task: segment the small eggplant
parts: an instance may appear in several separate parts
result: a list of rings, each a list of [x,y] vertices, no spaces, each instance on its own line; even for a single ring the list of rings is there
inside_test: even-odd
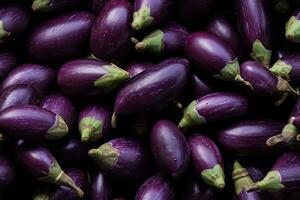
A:
[[[147,28],[147,27],[156,25],[164,21],[170,14],[172,10],[174,2],[171,0],[135,0],[134,5],[133,21],[132,21],[131,25],[134,30],[139,30]]]
[[[112,187],[110,182],[108,178],[100,172],[97,172],[94,176],[91,187],[90,192],[90,200],[111,200],[112,198]]]
[[[103,94],[109,93],[123,82],[129,78],[129,74],[124,70],[111,63],[109,63],[99,60],[80,59],[71,61],[70,61],[61,66],[60,70],[59,70],[57,79],[60,89],[66,94],[73,97],[79,97],[84,98],[97,96]]]
[[[81,2],[81,0],[33,0],[32,7],[31,7],[33,11],[54,11],[62,9],[73,6]]]
[[[7,51],[1,51],[0,54],[0,80],[2,81],[17,65],[17,60],[16,56],[11,53]]]
[[[203,96],[208,94],[213,93],[213,90],[204,80],[200,79],[197,75],[193,74],[191,78],[190,87],[193,94],[194,99],[197,99]]]
[[[296,43],[300,43],[300,10],[298,9],[289,19],[286,24],[285,31],[285,35],[288,40]]]
[[[102,106],[92,105],[90,105],[85,107],[80,111],[79,120],[79,131],[81,135],[81,140],[84,142],[94,142],[104,138],[108,137],[111,131],[111,122],[112,112],[109,108]]]
[[[150,142],[151,150],[157,165],[163,172],[173,178],[177,178],[183,173],[187,166],[189,162],[189,158],[190,154],[188,145],[183,134],[173,122],[166,120],[160,120],[154,124],[150,137]]]
[[[89,0],[89,5],[88,3],[89,9],[89,11],[93,13],[95,16],[99,16],[98,15],[102,9],[106,4],[109,0]]]
[[[37,106],[27,105],[18,105],[16,106],[10,107],[0,112],[0,131],[5,137],[9,137],[21,139],[42,140],[49,140],[58,139],[62,137],[68,133],[68,127],[62,118],[58,115]]]
[[[11,161],[5,156],[1,154],[0,155],[0,190],[9,186],[12,185],[15,179],[15,170]]]
[[[197,134],[190,137],[188,141],[191,153],[191,158],[192,164],[198,174],[201,174],[202,179],[208,184],[219,189],[223,189],[225,186],[225,182],[224,178],[225,178],[223,167],[223,160],[219,150],[216,144],[209,138],[203,135]]]
[[[185,109],[183,117],[179,123],[178,127],[185,129],[195,126],[204,124],[212,122],[226,120],[243,116],[248,112],[248,101],[246,97],[234,93],[226,92],[220,92],[216,93],[212,93],[201,97],[196,100],[192,101]]]
[[[91,157],[101,169],[105,172],[109,173],[113,176],[118,177],[123,179],[136,180],[143,178],[150,172],[151,166],[150,153],[144,144],[137,140],[128,138],[116,138],[105,143],[98,148],[96,149],[91,149],[88,153]]]
[[[137,75],[149,68],[153,67],[155,65],[151,62],[147,61],[134,61],[130,63],[124,68],[129,74],[130,76],[130,78],[132,78]]]
[[[152,176],[145,181],[141,186],[138,191],[135,197],[135,200],[175,200],[176,192],[176,191],[172,184],[168,179],[163,176],[159,174]]]

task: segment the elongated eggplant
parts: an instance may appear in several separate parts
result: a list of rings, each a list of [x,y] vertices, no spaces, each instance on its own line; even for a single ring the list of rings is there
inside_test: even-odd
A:
[[[271,35],[271,30],[270,23],[271,25],[271,20],[266,12],[263,1],[259,0],[235,0],[236,3],[237,15],[238,20],[240,29],[243,37],[242,38],[252,58],[266,67],[269,67],[270,62],[272,53],[271,39],[272,33]]]
[[[44,22],[36,27],[31,34],[27,42],[27,47],[29,55],[34,59],[40,62],[53,62],[62,61],[78,56],[84,55],[88,47],[88,42],[94,19],[93,15],[89,13],[85,12],[71,12],[73,13],[68,13],[50,20]]]
[[[3,91],[0,96],[0,111],[1,111],[9,107],[19,105],[35,105],[37,102],[37,97],[36,93],[32,87],[27,85],[19,84],[21,85],[14,85],[4,90]]]
[[[66,94],[73,97],[82,97],[80,98],[88,97],[92,97],[107,93],[111,91],[127,79],[129,78],[129,74],[124,70],[116,66],[116,65],[99,60],[80,59],[76,60],[70,61],[62,65],[58,73],[58,84],[61,90]]]
[[[33,11],[54,11],[62,9],[73,6],[79,3],[82,0],[33,0],[32,7],[31,7]]]
[[[285,35],[287,39],[291,41],[296,43],[300,43],[300,9],[293,13],[293,14],[289,19],[286,24],[285,31]]]
[[[18,105],[16,106],[10,107],[0,112],[0,131],[5,137],[9,137],[21,139],[42,140],[49,140],[58,139],[62,137],[68,133],[68,127],[62,118],[58,115],[37,106],[27,105]]]
[[[173,178],[177,178],[183,173],[187,166],[189,162],[189,158],[190,154],[188,145],[183,134],[173,122],[166,120],[160,120],[153,126],[150,138],[150,142],[151,150],[157,165],[163,172]]]
[[[30,14],[28,10],[24,7],[22,5],[16,4],[8,4],[10,5],[1,6],[0,9],[0,43],[5,42],[10,42],[16,39],[21,37],[24,34],[28,27],[30,20]]]
[[[60,166],[47,147],[41,144],[33,143],[22,140],[18,140],[13,143],[12,146],[14,154],[17,160],[27,173],[31,174],[34,178],[40,181],[52,183],[57,185],[61,185],[73,189],[77,193],[79,197],[83,197],[84,195],[83,191],[75,185],[74,181],[62,170]]]
[[[170,14],[172,10],[174,2],[171,0],[135,0],[134,5],[133,21],[132,21],[131,25],[134,30],[139,30],[144,29],[147,27],[156,25],[164,21]]]
[[[90,105],[85,107],[80,111],[79,120],[79,131],[81,135],[81,140],[84,142],[94,142],[99,140],[103,138],[107,138],[109,135],[111,131],[111,123],[112,111],[108,108],[104,106]]]
[[[94,176],[93,178],[91,187],[90,192],[90,200],[108,200],[112,199],[112,191],[111,184],[107,177],[100,172],[97,172]]]
[[[13,184],[13,183],[15,179],[15,170],[13,165],[11,161],[5,156],[1,154],[0,155],[0,189],[2,189],[7,187]]]
[[[201,174],[202,179],[208,184],[214,187],[221,189],[225,188],[225,177],[223,169],[223,160],[219,150],[216,144],[209,138],[203,135],[197,134],[190,137],[188,141],[190,147],[191,153],[191,158],[192,164],[198,174]]]
[[[199,78],[197,75],[193,74],[191,78],[190,86],[193,94],[194,99],[196,99],[208,94],[213,93],[213,89],[207,84],[207,82]]]
[[[163,176],[159,174],[152,176],[145,181],[139,189],[135,197],[135,200],[175,200],[176,191],[172,184],[168,179]]]
[[[7,51],[1,51],[0,54],[0,80],[3,80],[9,73],[10,72],[17,66],[17,60],[16,56],[11,53]]]
[[[98,16],[98,15],[102,9],[109,0],[89,0],[89,5],[88,3],[89,9],[94,15]]]
[[[130,3],[126,0],[112,0],[107,3],[101,11],[98,17],[93,26],[91,35],[90,40],[90,47],[93,54],[96,57],[109,62],[122,60],[125,57],[129,50],[131,33],[130,22],[132,18],[132,9]]]
[[[144,61],[136,60],[138,61],[134,61],[128,64],[125,68],[125,70],[129,73],[130,77],[131,78],[132,78],[137,75],[149,68],[153,67],[155,65],[152,62],[148,61]]]
[[[279,121],[267,120],[251,120],[247,121],[243,121],[235,123],[227,128],[226,128],[218,133],[218,139],[222,146],[227,150],[237,155],[242,156],[247,156],[251,155],[254,156],[258,156],[273,155],[282,148],[278,146],[274,147],[270,147],[266,145],[266,142],[269,137],[279,134],[284,126],[284,123]]]
[[[208,123],[218,121],[226,120],[243,116],[248,112],[248,101],[246,97],[234,93],[224,92],[217,92],[219,93],[214,93],[203,96],[191,102],[186,108],[184,112],[183,117],[179,123],[178,127],[185,129],[191,127]]]
[[[148,150],[144,144],[137,140],[128,138],[116,138],[105,143],[98,148],[96,149],[91,149],[88,153],[91,157],[102,170],[116,177],[132,180],[140,179],[144,177],[149,173],[151,167],[151,163],[150,156]]]
[[[2,92],[6,89],[12,86],[20,84],[24,84],[29,85],[33,87],[37,93],[38,96],[41,97],[47,94],[50,90],[53,85],[55,85],[56,78],[56,74],[55,70],[42,65],[34,64],[24,64],[19,66],[12,71],[8,75],[3,81],[1,84],[1,88],[0,91]]]

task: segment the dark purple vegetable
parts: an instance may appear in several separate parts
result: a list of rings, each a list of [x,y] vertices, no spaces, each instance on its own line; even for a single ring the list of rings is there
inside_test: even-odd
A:
[[[0,155],[0,189],[2,189],[7,187],[13,184],[13,183],[15,179],[15,170],[13,165],[11,161],[5,156],[1,154]]]
[[[3,80],[9,73],[10,72],[15,68],[17,64],[17,60],[16,56],[11,53],[7,51],[1,51],[0,54],[0,80]]]
[[[136,60],[138,61],[134,61],[128,64],[124,69],[129,73],[130,77],[131,78],[132,78],[137,75],[149,68],[153,67],[155,65],[152,62],[148,61],[144,61]]]
[[[96,149],[91,149],[88,153],[100,168],[105,172],[107,172],[116,177],[125,179],[134,180],[144,178],[148,174],[151,167],[151,163],[150,156],[148,150],[144,144],[137,140],[128,138],[116,138],[101,145],[101,146]]]
[[[214,187],[221,189],[225,188],[225,177],[223,169],[223,160],[219,150],[216,144],[209,138],[203,135],[197,134],[190,137],[188,141],[191,153],[191,158],[192,164],[195,169],[197,174],[201,175],[202,179],[208,184]]]
[[[68,13],[50,20],[44,22],[36,27],[31,34],[28,40],[27,45],[28,52],[31,57],[36,60],[40,62],[52,62],[61,61],[78,56],[85,55],[83,54],[87,52],[88,42],[94,18],[92,14],[85,12],[71,12],[73,13]]]
[[[37,106],[25,105],[18,105],[16,106],[10,107],[0,112],[0,131],[5,137],[9,137],[21,139],[42,140],[46,139],[47,140],[59,139],[68,133],[68,127],[62,118],[58,115]]]
[[[287,39],[291,41],[296,43],[300,43],[300,32],[299,34],[300,28],[300,11],[298,8],[298,10],[293,13],[293,14],[289,19],[286,24],[285,29],[285,35]]]
[[[18,84],[20,85],[14,85],[4,90],[3,91],[0,96],[0,111],[1,111],[9,107],[19,105],[25,105],[30,104],[28,105],[33,105],[37,103],[37,97],[36,93],[32,87],[28,85]]]
[[[193,74],[191,78],[191,82],[190,85],[191,91],[193,94],[194,99],[196,99],[208,94],[213,93],[213,89],[204,81],[197,76],[198,75]]]
[[[122,60],[127,54],[129,50],[130,44],[130,39],[132,32],[130,25],[130,22],[132,18],[132,9],[130,3],[126,0],[111,0],[105,4],[93,26],[93,27],[90,39],[90,47],[93,55],[103,60],[112,62]]]
[[[157,165],[160,169],[162,171],[173,178],[177,178],[183,173],[187,166],[189,162],[189,158],[190,154],[188,145],[183,134],[173,122],[166,120],[160,120],[155,123],[152,129],[150,137],[150,142],[151,150]]]
[[[142,184],[137,193],[135,197],[135,200],[175,200],[176,192],[176,191],[171,182],[163,176],[161,175],[154,175],[149,178]]]
[[[178,127],[185,129],[195,126],[217,121],[227,120],[243,116],[248,112],[248,103],[247,98],[238,94],[226,92],[217,92],[219,93],[214,93],[203,96],[191,102],[185,109],[183,117],[179,123]]]
[[[54,11],[62,9],[73,6],[79,3],[82,0],[33,0],[32,6],[32,10],[35,11]]]
[[[51,88],[55,85],[56,76],[56,72],[52,69],[42,65],[34,64],[23,64],[14,69],[3,81],[1,84],[1,89],[0,91],[2,92],[6,89],[12,86],[20,84],[24,84],[29,85],[33,87],[37,93],[39,97],[41,97],[48,93]]]
[[[124,70],[111,63],[109,63],[99,60],[80,59],[76,60],[70,61],[62,65],[58,73],[58,84],[61,90],[66,94],[73,97],[79,97],[83,98],[92,97],[107,93],[111,91],[127,79],[129,78],[129,74]]]
[[[272,53],[271,38],[272,34],[271,33],[271,18],[267,15],[264,3],[264,1],[258,0],[235,0],[236,3],[237,17],[243,40],[251,57],[255,60],[260,63],[265,67],[269,67]]]
[[[134,30],[139,30],[144,29],[147,27],[156,25],[162,22],[168,17],[172,10],[173,6],[173,1],[171,0],[135,0],[134,5],[134,7],[133,20],[131,25]]]
[[[112,198],[112,191],[111,184],[107,177],[100,172],[98,172],[94,175],[94,179],[93,177],[90,193],[90,200],[111,200]]]
[[[109,0],[89,0],[89,9],[93,14],[97,16],[105,5]]]
[[[80,111],[79,120],[79,131],[81,135],[81,140],[84,142],[94,142],[104,138],[108,138],[109,135],[111,131],[111,123],[112,111],[108,108],[104,106],[90,105],[89,105],[85,107]]]

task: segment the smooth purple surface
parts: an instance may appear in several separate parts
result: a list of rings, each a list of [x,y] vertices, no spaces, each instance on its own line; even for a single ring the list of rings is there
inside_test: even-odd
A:
[[[150,61],[137,60],[132,62],[131,62],[128,64],[127,65],[124,69],[130,74],[130,78],[132,78],[137,75],[149,68],[153,67],[155,65]]]
[[[201,183],[194,177],[188,177],[188,179],[184,182],[183,183],[181,187],[180,185],[180,200],[213,200],[216,198],[215,191],[210,187],[201,182]]]
[[[290,80],[293,82],[299,82],[300,80],[300,53],[292,53],[284,55],[279,59],[282,61],[286,64],[291,66],[292,68],[290,73],[289,74]]]
[[[300,116],[295,116],[293,120],[293,124],[298,128],[300,128]]]
[[[54,11],[67,8],[73,6],[74,6],[82,1],[83,0],[49,0],[49,2],[47,8],[46,7],[45,11]],[[33,11],[36,11],[34,7],[32,7]],[[39,11],[38,9],[37,11]],[[43,9],[42,11],[44,11]]]
[[[109,180],[103,173],[99,172],[97,172],[94,176],[93,178],[91,187],[90,192],[90,200],[111,200],[112,198],[112,191],[111,184]]]
[[[1,154],[0,155],[0,189],[2,189],[7,187],[13,184],[13,183],[15,179],[15,170],[13,165],[11,161],[5,156]]]
[[[94,15],[98,16],[98,15],[102,9],[109,0],[89,0],[89,9]]]
[[[194,99],[196,99],[208,94],[213,93],[213,89],[204,81],[197,76],[198,75],[193,74],[191,77],[191,81],[190,86],[194,96],[193,95]]]
[[[7,51],[1,51],[0,54],[0,80],[3,80],[9,73],[10,72],[15,68],[17,64],[17,60],[16,56],[11,53]]]

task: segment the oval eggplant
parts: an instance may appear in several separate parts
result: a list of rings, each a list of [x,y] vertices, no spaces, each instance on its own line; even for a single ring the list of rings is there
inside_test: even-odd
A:
[[[183,134],[173,122],[166,120],[160,120],[154,124],[150,137],[150,142],[151,150],[157,165],[163,172],[173,178],[177,178],[183,173],[187,166],[189,162],[189,158],[190,154],[188,145]]]
[[[175,196],[176,192],[175,189],[170,181],[163,176],[158,174],[150,177],[142,184],[137,193],[135,197],[135,200],[175,200]]]
[[[89,9],[95,16],[99,16],[98,15],[102,9],[109,0],[89,0]]]
[[[300,9],[293,13],[293,14],[289,19],[286,24],[285,29],[285,35],[288,40],[296,43],[300,43],[300,33],[299,35],[300,27]]]
[[[144,61],[136,60],[138,61],[134,61],[128,64],[124,69],[129,73],[130,77],[131,78],[132,78],[137,75],[149,68],[153,67],[155,65],[152,62],[148,61]]]
[[[198,134],[190,137],[188,141],[191,153],[191,158],[192,164],[198,174],[201,174],[202,179],[208,184],[219,189],[223,189],[225,186],[225,182],[224,178],[225,178],[223,167],[223,160],[219,150],[216,144],[209,138],[203,135]]]
[[[186,108],[184,112],[183,117],[179,123],[178,127],[185,129],[195,126],[217,121],[227,120],[243,116],[248,112],[248,101],[246,97],[234,93],[226,92],[217,92],[219,93],[214,93],[206,95],[195,100],[190,103]]]
[[[207,82],[201,79],[197,75],[193,74],[191,78],[190,87],[193,94],[194,99],[196,99],[208,94],[213,93],[213,89],[206,83]]]
[[[7,187],[13,184],[13,183],[15,179],[15,170],[11,161],[5,156],[1,154],[0,155],[0,189],[6,188]]]
[[[69,59],[70,58],[83,55],[86,51],[88,47],[88,41],[92,27],[93,22],[94,18],[92,14],[85,12],[73,12],[55,18],[44,22],[36,27],[33,31],[29,37],[27,44],[28,54],[34,59],[40,62],[55,62]]]
[[[73,6],[79,3],[82,0],[33,0],[32,7],[31,7],[33,11],[54,11],[62,9]]]
[[[17,64],[17,60],[16,56],[11,53],[7,51],[1,51],[0,54],[0,79],[1,81],[15,68]]]
[[[130,44],[131,30],[130,25],[132,9],[130,3],[126,0],[110,0],[104,7],[101,11],[98,17],[93,26],[90,39],[90,47],[93,55],[103,60],[112,62],[113,61],[120,61],[125,57],[129,50]]]
[[[19,105],[10,107],[0,112],[0,131],[5,137],[9,137],[21,139],[42,140],[44,139],[49,140],[58,139],[62,137],[68,133],[68,127],[62,118],[58,115],[37,106],[27,105]]]
[[[108,200],[112,199],[112,191],[111,184],[107,177],[100,172],[98,172],[94,175],[94,179],[93,177],[90,193],[90,200]]]
[[[66,94],[73,97],[92,97],[107,93],[111,91],[127,79],[129,78],[129,74],[124,70],[116,66],[116,65],[99,60],[80,59],[67,62],[59,69],[57,80],[59,86],[62,91]]]

